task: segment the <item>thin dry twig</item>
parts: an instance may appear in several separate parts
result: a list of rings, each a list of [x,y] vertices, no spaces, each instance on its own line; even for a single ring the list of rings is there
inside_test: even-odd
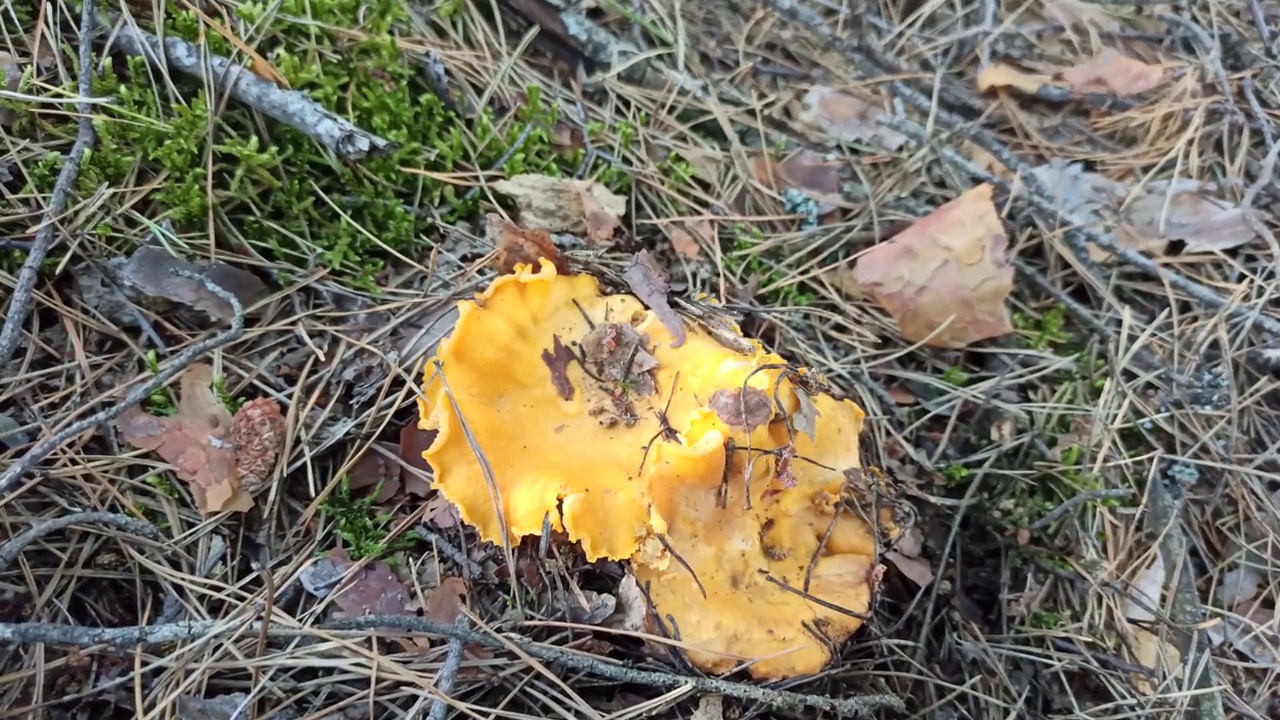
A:
[[[82,5],[78,58],[79,67],[78,92],[83,100],[76,105],[80,116],[76,137],[71,151],[57,176],[43,220],[19,273],[3,326],[0,330],[0,368],[6,366],[17,347],[17,341],[30,310],[31,300],[39,270],[54,242],[58,219],[66,211],[70,194],[79,176],[82,160],[95,141],[91,98],[93,72],[92,51],[92,38],[96,13],[95,0],[83,0]]]
[[[446,658],[435,684],[440,694],[445,697],[451,694],[460,668],[463,655],[464,641],[457,637],[451,637],[448,644]],[[437,697],[432,699],[432,705],[428,715],[428,720],[443,720],[448,706],[446,700],[442,697]],[[457,618],[455,626],[459,632],[466,632],[470,630],[470,621],[467,616],[462,615]]]
[[[499,651],[506,650],[508,642],[539,661],[558,664],[605,679],[667,689],[690,687],[704,693],[712,693],[789,708],[810,708],[843,714],[852,717],[866,717],[882,711],[902,712],[906,708],[902,699],[892,695],[871,695],[847,697],[830,697],[787,691],[711,678],[631,668],[590,655],[540,644],[518,635],[506,634],[502,638],[421,617],[368,615],[331,621],[313,629],[262,625],[259,621],[247,624],[237,619],[181,622],[164,625],[148,625],[105,628],[77,627],[47,623],[0,623],[0,643],[34,644],[39,643],[82,648],[103,645],[114,648],[131,648],[199,639],[206,640],[226,633],[239,635],[265,632],[269,636],[309,636],[319,631],[372,630],[414,632],[457,639]]]
[[[26,547],[37,540],[49,534],[77,524],[104,525],[138,536],[154,540],[159,537],[159,532],[150,522],[115,513],[91,511],[70,514],[36,523],[26,530],[14,536],[0,547],[0,573],[4,572],[21,554]]]
[[[1134,492],[1129,488],[1114,488],[1087,492],[1072,497],[1060,504],[1028,527],[1032,531],[1037,531],[1048,527],[1073,510],[1087,503],[1108,499],[1117,499],[1130,497]]]
[[[110,14],[113,45],[127,54],[142,57],[159,69],[170,68],[210,83],[245,105],[261,112],[307,135],[331,152],[344,159],[355,160],[382,155],[394,151],[399,145],[356,126],[349,121],[319,105],[305,93],[294,90],[285,90],[220,56],[210,53],[172,34],[166,35],[162,45],[160,39],[114,14]],[[108,29],[110,25],[100,17],[94,18]]]
[[[209,291],[227,302],[234,312],[230,326],[220,333],[195,343],[179,354],[163,369],[153,375],[145,382],[137,385],[123,398],[111,405],[66,427],[62,430],[38,442],[0,475],[0,497],[27,472],[62,444],[82,433],[116,419],[129,409],[141,402],[183,371],[200,356],[234,341],[243,334],[245,325],[244,309],[235,295],[204,276],[184,270],[174,270],[176,274],[201,282]]]

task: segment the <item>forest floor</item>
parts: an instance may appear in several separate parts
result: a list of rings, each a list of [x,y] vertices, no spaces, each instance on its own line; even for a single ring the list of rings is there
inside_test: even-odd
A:
[[[1068,0],[838,3],[826,1],[408,0],[36,0],[0,8],[0,304],[0,718],[758,718],[850,716],[956,718],[1280,718],[1280,399],[1280,280],[1275,167],[1280,146],[1280,10],[1259,0],[1158,3]],[[568,265],[618,277],[645,250],[683,309],[712,298],[769,351],[817,372],[866,411],[860,448],[914,512],[901,537],[877,549],[877,585],[868,619],[820,673],[780,680],[700,672],[643,637],[625,562],[589,561],[561,536],[531,537],[509,549],[482,541],[429,482],[417,395],[458,301],[486,288],[498,272],[495,254],[543,227]]]

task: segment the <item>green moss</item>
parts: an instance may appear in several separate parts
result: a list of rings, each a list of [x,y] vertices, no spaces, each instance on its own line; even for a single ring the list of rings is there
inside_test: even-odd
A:
[[[344,476],[340,481],[337,489],[318,505],[321,515],[333,522],[335,533],[342,539],[351,559],[356,560],[366,557],[377,558],[411,547],[418,537],[412,530],[393,538],[390,534],[390,527],[394,519],[393,515],[373,513],[373,503],[381,487],[381,483],[370,492],[362,497],[353,497],[348,476]],[[392,558],[387,558],[387,563],[392,563]]]
[[[582,164],[583,152],[557,152],[553,143],[556,112],[536,88],[527,88],[528,101],[502,119],[488,109],[473,118],[461,119],[425,86],[415,60],[401,55],[395,32],[407,25],[408,15],[401,0],[283,0],[279,3],[245,2],[235,10],[240,18],[256,28],[254,47],[296,89],[359,126],[399,145],[390,155],[352,163],[331,157],[307,135],[267,118],[265,138],[251,112],[233,100],[219,100],[225,109],[215,114],[200,82],[174,75],[172,89],[140,58],[108,64],[95,80],[94,95],[114,98],[96,116],[97,147],[83,165],[78,189],[84,195],[101,188],[137,188],[143,197],[131,207],[154,221],[168,220],[178,234],[205,232],[213,209],[220,211],[268,259],[302,265],[317,262],[349,280],[368,281],[383,266],[384,246],[404,253],[429,240],[436,212],[445,223],[473,216],[485,199],[480,192],[467,199],[457,187],[411,171],[440,174],[494,170],[562,176]],[[209,49],[225,56],[237,53],[231,43],[192,12],[169,5],[163,18],[165,32],[191,41],[202,40]],[[29,193],[48,193],[62,162],[51,156],[28,166]],[[20,134],[70,142],[76,129],[63,118],[22,127]],[[590,175],[615,192],[626,193],[632,180],[625,172],[600,164]],[[592,141],[605,145],[605,132],[616,135],[636,126],[601,127]],[[354,17],[362,20],[358,33],[333,31],[351,25]]]

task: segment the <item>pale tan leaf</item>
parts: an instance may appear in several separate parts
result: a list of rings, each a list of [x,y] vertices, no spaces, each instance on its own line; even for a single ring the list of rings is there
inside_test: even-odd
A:
[[[701,254],[702,242],[714,247],[718,243],[716,225],[706,218],[691,222],[679,222],[668,225],[666,230],[674,248],[683,256],[691,259],[696,258]]]
[[[1177,648],[1171,643],[1165,641],[1156,634],[1140,626],[1129,626],[1127,633],[1133,661],[1137,664],[1156,671],[1163,676],[1179,667],[1181,657]],[[1155,688],[1150,680],[1143,675],[1135,673],[1132,677],[1136,687],[1145,694],[1150,695],[1155,692]]]
[[[1108,48],[1089,60],[1059,73],[1059,78],[1067,84],[1074,95],[1103,94],[1113,94],[1121,98],[1142,93],[1157,87],[1163,79],[1164,73],[1163,68],[1140,61]]]
[[[997,62],[982,69],[977,75],[977,85],[980,92],[984,93],[999,89],[1011,88],[1029,94],[1036,94],[1042,87],[1054,85],[1054,79],[1049,75],[1025,71],[1013,65],[1002,62]]]
[[[1179,240],[1185,242],[1185,251],[1190,253],[1226,250],[1249,243],[1257,237],[1249,223],[1244,210],[1235,204],[1212,196],[1204,184],[1193,180],[1185,179],[1177,182],[1157,181],[1144,186],[1141,193],[1128,204],[1123,213],[1123,224],[1117,228],[1117,235],[1133,246],[1165,248],[1169,241]]]
[[[514,198],[520,210],[520,225],[527,229],[584,234],[590,240],[600,242],[609,240],[626,211],[626,199],[591,181],[553,177],[535,174],[521,174],[491,184],[494,191]]]
[[[991,185],[983,184],[943,205],[891,239],[876,246],[858,259],[853,270],[856,283],[869,290],[877,303],[893,316],[904,339],[937,347],[962,348],[980,340],[1013,332],[1010,314],[1005,302],[1013,286],[1014,270],[1006,255],[1008,240],[993,203]]]
[[[796,115],[797,121],[825,134],[836,141],[847,143],[871,143],[890,151],[895,151],[908,141],[907,137],[891,128],[878,124],[877,120],[889,117],[883,108],[854,93],[819,85],[810,88],[801,100],[801,106]]]
[[[1154,558],[1146,568],[1133,580],[1123,604],[1124,615],[1128,620],[1149,622],[1155,619],[1160,607],[1160,599],[1163,594],[1166,577],[1162,554],[1157,550]]]

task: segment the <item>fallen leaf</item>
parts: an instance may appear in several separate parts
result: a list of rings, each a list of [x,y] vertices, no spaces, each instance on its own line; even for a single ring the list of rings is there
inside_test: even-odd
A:
[[[1133,251],[1165,253],[1171,241],[1184,241],[1186,252],[1206,252],[1227,250],[1251,242],[1256,236],[1242,208],[1218,197],[1217,186],[1186,178],[1175,181],[1159,180],[1146,183],[1136,190],[1123,183],[1086,170],[1081,163],[1068,163],[1057,158],[1033,169],[1030,174],[1078,225],[1104,232],[1115,229],[1113,237],[1117,246]],[[1104,261],[1111,253],[1091,245],[1088,250],[1095,260]],[[1267,218],[1266,214],[1255,210],[1254,217],[1260,224]]]
[[[703,242],[713,247],[718,243],[716,227],[710,220],[702,219],[691,222],[680,222],[669,225],[666,229],[667,234],[677,252],[683,256],[691,259],[696,258],[700,255]]]
[[[241,488],[231,436],[233,416],[218,399],[212,387],[213,371],[211,366],[198,362],[187,368],[181,378],[177,415],[165,417],[150,416],[139,406],[130,407],[115,423],[124,441],[136,448],[155,452],[172,465],[177,476],[190,485],[197,508],[204,514],[220,512],[246,512],[254,505],[252,496]]]
[[[562,400],[570,401],[574,396],[575,389],[568,376],[567,371],[569,364],[577,358],[571,349],[564,345],[558,335],[553,337],[553,350],[544,349],[541,355],[542,359],[550,371],[552,382]]]
[[[921,588],[927,587],[934,580],[934,575],[928,561],[917,557],[908,557],[894,550],[888,550],[883,553],[883,558],[892,564],[906,577]]]
[[[250,713],[244,711],[251,705],[248,694],[243,692],[222,694],[204,698],[178,694],[175,705],[176,713],[179,720],[232,720],[249,717]]]
[[[769,422],[773,418],[774,408],[771,399],[764,391],[752,387],[740,388],[731,389],[719,389],[714,392],[707,406],[716,413],[722,421],[733,428],[749,432],[756,428]]]
[[[347,473],[349,486],[353,490],[362,490],[368,488],[378,488],[378,493],[373,500],[378,503],[388,502],[402,488],[400,467],[395,459],[400,453],[400,449],[396,444],[384,441],[375,441],[353,463]]]
[[[1238,607],[1235,612],[1243,617],[1224,616],[1224,631],[1226,638],[1236,650],[1246,656],[1253,662],[1274,667],[1280,661],[1274,648],[1280,647],[1280,631],[1274,610],[1260,607],[1250,608]]]
[[[1263,575],[1254,565],[1242,565],[1224,573],[1222,577],[1218,592],[1218,597],[1223,606],[1230,608],[1252,600],[1256,596],[1259,587],[1264,579]]]
[[[797,432],[803,433],[816,441],[816,420],[820,413],[807,392],[797,387],[793,389],[799,405],[798,409],[791,415],[793,428]]]
[[[234,450],[237,470],[241,486],[246,493],[255,494],[265,487],[268,480],[272,477],[285,432],[286,422],[279,405],[276,401],[260,397],[245,403],[234,416],[230,433]]]
[[[857,259],[853,270],[855,282],[870,290],[877,303],[893,316],[904,339],[936,347],[963,348],[977,341],[1013,332],[1011,317],[1005,301],[1012,289],[1014,270],[1006,255],[1008,240],[992,201],[992,186],[983,184],[946,203],[889,240],[874,247]]]
[[[305,590],[314,597],[324,599],[335,589],[350,565],[350,561],[345,552],[336,549],[327,556],[318,559],[306,567],[299,575],[299,580]]]
[[[1209,195],[1210,188],[1197,181],[1185,179],[1177,182],[1155,181],[1144,186],[1140,195],[1127,204],[1122,214],[1122,223],[1117,229],[1117,239],[1124,235],[1129,244],[1143,247],[1166,246],[1169,241],[1184,241],[1184,252],[1207,252],[1227,250],[1246,244],[1258,237],[1249,223],[1244,210],[1234,204]]]
[[[1128,627],[1127,633],[1133,661],[1137,664],[1156,671],[1163,677],[1180,666],[1180,653],[1174,645],[1163,640],[1156,634],[1140,626]],[[1152,695],[1156,689],[1148,678],[1143,675],[1135,673],[1132,677],[1135,686],[1145,694]]]
[[[666,281],[658,272],[647,250],[641,250],[628,264],[623,274],[624,279],[634,294],[655,313],[664,326],[673,337],[671,347],[681,347],[686,339],[686,332],[682,318],[670,306],[668,300],[669,286]]]
[[[441,624],[453,625],[462,614],[469,592],[466,581],[457,577],[449,576],[442,579],[439,585],[434,588],[429,595],[425,614],[428,619]]]
[[[647,632],[649,614],[650,610],[648,602],[633,574],[627,571],[619,583],[616,598],[617,602],[616,611],[606,624],[615,629],[627,632],[640,633]]]
[[[150,245],[139,247],[123,268],[122,279],[144,294],[186,305],[225,322],[230,322],[234,315],[231,305],[208,289],[201,280],[177,274],[183,272],[201,276],[234,296],[243,308],[248,308],[265,296],[267,289],[264,283],[253,274],[221,262],[191,262],[173,255],[163,248]]]
[[[889,117],[888,113],[878,104],[873,103],[851,92],[842,91],[826,86],[818,85],[810,88],[801,99],[801,106],[795,118],[803,124],[827,134],[837,141],[847,143],[869,142],[891,152],[897,150],[908,141],[908,137],[888,127],[878,124],[877,120]]]
[[[690,720],[723,720],[724,716],[722,695],[707,695],[700,698],[698,706],[691,715]]]
[[[1107,48],[1091,59],[1080,64],[1062,71],[1057,76],[1068,85],[1075,96],[1094,94],[1113,94],[1120,97],[1127,97],[1148,91],[1158,86],[1163,79],[1164,72],[1161,67],[1148,64]]]
[[[887,388],[888,395],[893,399],[896,404],[906,406],[913,405],[918,403],[918,397],[907,387],[900,383],[896,383]]]
[[[441,495],[437,493],[427,501],[424,516],[427,522],[441,529],[447,529],[457,526],[461,521],[460,514],[456,506]]]
[[[486,214],[485,223],[487,237],[497,248],[496,267],[499,274],[508,274],[513,273],[516,265],[522,264],[537,268],[540,259],[544,258],[552,262],[559,274],[565,275],[570,274],[569,266],[556,247],[549,232],[545,230],[525,230],[495,213]]]
[[[799,190],[817,202],[817,215],[826,215],[837,209],[841,201],[839,176],[836,169],[839,161],[805,148],[779,161],[769,154],[763,153],[753,156],[749,161],[752,174],[759,183],[773,192],[781,194],[790,189]]]
[[[520,211],[520,222],[523,227],[558,232],[585,233],[588,239],[598,242],[608,241],[626,213],[626,199],[591,181],[552,177],[534,174],[521,174],[491,184],[494,191],[514,198]]]
[[[985,93],[998,89],[1010,88],[1032,95],[1036,94],[1046,87],[1055,87],[1054,78],[1049,75],[1025,71],[1011,64],[1003,62],[997,62],[982,69],[977,76],[977,85],[980,92]]]
[[[900,536],[893,544],[893,549],[902,555],[909,558],[920,557],[923,550],[924,535],[922,531],[917,525],[909,528],[904,532]]]
[[[330,551],[329,557],[349,580],[332,600],[338,609],[334,614],[335,618],[353,618],[368,615],[415,615],[416,611],[409,609],[410,593],[389,565],[381,561],[366,564],[354,573],[349,572],[356,565],[345,551],[341,548]]]
[[[587,603],[585,608],[572,592],[562,591],[557,593],[561,606],[566,609],[566,615],[569,622],[586,625],[598,625],[614,614],[618,604],[617,600],[614,596],[589,590],[581,590],[582,594]]]
[[[417,427],[416,422],[408,422],[401,428],[398,448],[402,465],[400,477],[403,489],[408,493],[426,497],[431,489],[432,471],[424,456],[425,452],[435,440],[438,431],[432,430],[423,430]]]
[[[1155,619],[1160,607],[1160,599],[1163,595],[1166,576],[1162,554],[1157,550],[1151,563],[1135,578],[1123,603],[1123,613],[1126,618],[1133,621],[1149,622]]]

